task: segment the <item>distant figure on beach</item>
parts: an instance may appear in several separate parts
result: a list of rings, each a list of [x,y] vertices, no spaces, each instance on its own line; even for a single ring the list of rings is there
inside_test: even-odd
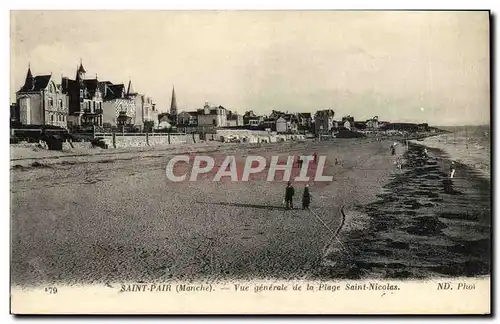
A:
[[[391,155],[395,155],[396,153],[395,149],[395,145],[391,145]]]
[[[338,159],[336,157],[335,159],[335,165],[339,165],[340,163]]]
[[[398,157],[397,160],[396,165],[399,170],[403,169],[402,168],[402,161],[400,157]]]
[[[311,196],[309,190],[309,186],[310,185],[306,184],[304,190],[302,200],[302,206],[303,210],[308,209],[309,209],[310,202]]]
[[[317,153],[314,153],[313,156],[313,163],[316,164],[317,162]]]
[[[289,181],[286,188],[285,193],[285,200],[286,208],[289,209],[293,209],[293,197],[295,193],[294,187],[292,185],[290,181]]]
[[[451,162],[450,171],[450,178],[454,178],[454,175],[456,171],[456,169],[454,161]]]
[[[424,150],[424,154],[426,158],[428,157],[428,153],[426,147]]]

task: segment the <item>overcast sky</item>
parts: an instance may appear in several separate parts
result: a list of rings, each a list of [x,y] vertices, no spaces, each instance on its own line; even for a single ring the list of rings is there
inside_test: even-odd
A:
[[[205,101],[242,113],[250,109],[258,113],[268,113],[273,109],[294,112],[313,112],[320,109],[332,108],[338,118],[350,113],[358,121],[377,115],[381,120],[427,122],[434,125],[478,124],[490,123],[489,83],[489,21],[487,12],[414,12],[244,11],[170,12],[158,11],[64,11],[24,12],[19,11],[11,13],[11,96],[15,101],[15,92],[23,84],[29,61],[34,75],[52,73],[59,83],[61,74],[73,78],[81,57],[88,76],[119,83],[127,83],[130,77],[136,91],[151,96],[161,112],[169,109],[172,86],[175,86],[179,111],[201,108]]]

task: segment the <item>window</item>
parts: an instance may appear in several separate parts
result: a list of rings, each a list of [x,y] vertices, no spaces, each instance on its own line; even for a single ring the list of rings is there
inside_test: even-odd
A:
[[[63,106],[63,102],[62,99],[59,99],[59,106],[62,110]]]
[[[53,107],[53,99],[54,98],[50,97],[48,99],[48,105],[49,107]]]
[[[53,122],[54,122],[54,117],[51,113],[50,117],[50,121]]]
[[[213,125],[216,125],[216,119],[213,119]]]

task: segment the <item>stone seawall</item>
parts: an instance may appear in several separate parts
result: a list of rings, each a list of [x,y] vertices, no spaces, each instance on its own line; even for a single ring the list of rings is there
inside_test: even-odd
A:
[[[154,134],[126,135],[122,135],[116,134],[114,142],[113,144],[113,135],[109,135],[98,135],[96,136],[102,138],[108,146],[110,148],[139,147],[143,147],[161,145],[190,144],[194,143],[199,142],[199,134],[170,134],[172,135],[165,134],[157,135],[159,134]]]

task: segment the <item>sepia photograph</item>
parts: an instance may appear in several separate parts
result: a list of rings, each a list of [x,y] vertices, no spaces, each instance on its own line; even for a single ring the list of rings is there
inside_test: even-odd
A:
[[[440,11],[231,10],[11,10],[10,15],[10,274],[11,314],[490,314],[492,250],[491,113],[491,13],[486,10]]]

